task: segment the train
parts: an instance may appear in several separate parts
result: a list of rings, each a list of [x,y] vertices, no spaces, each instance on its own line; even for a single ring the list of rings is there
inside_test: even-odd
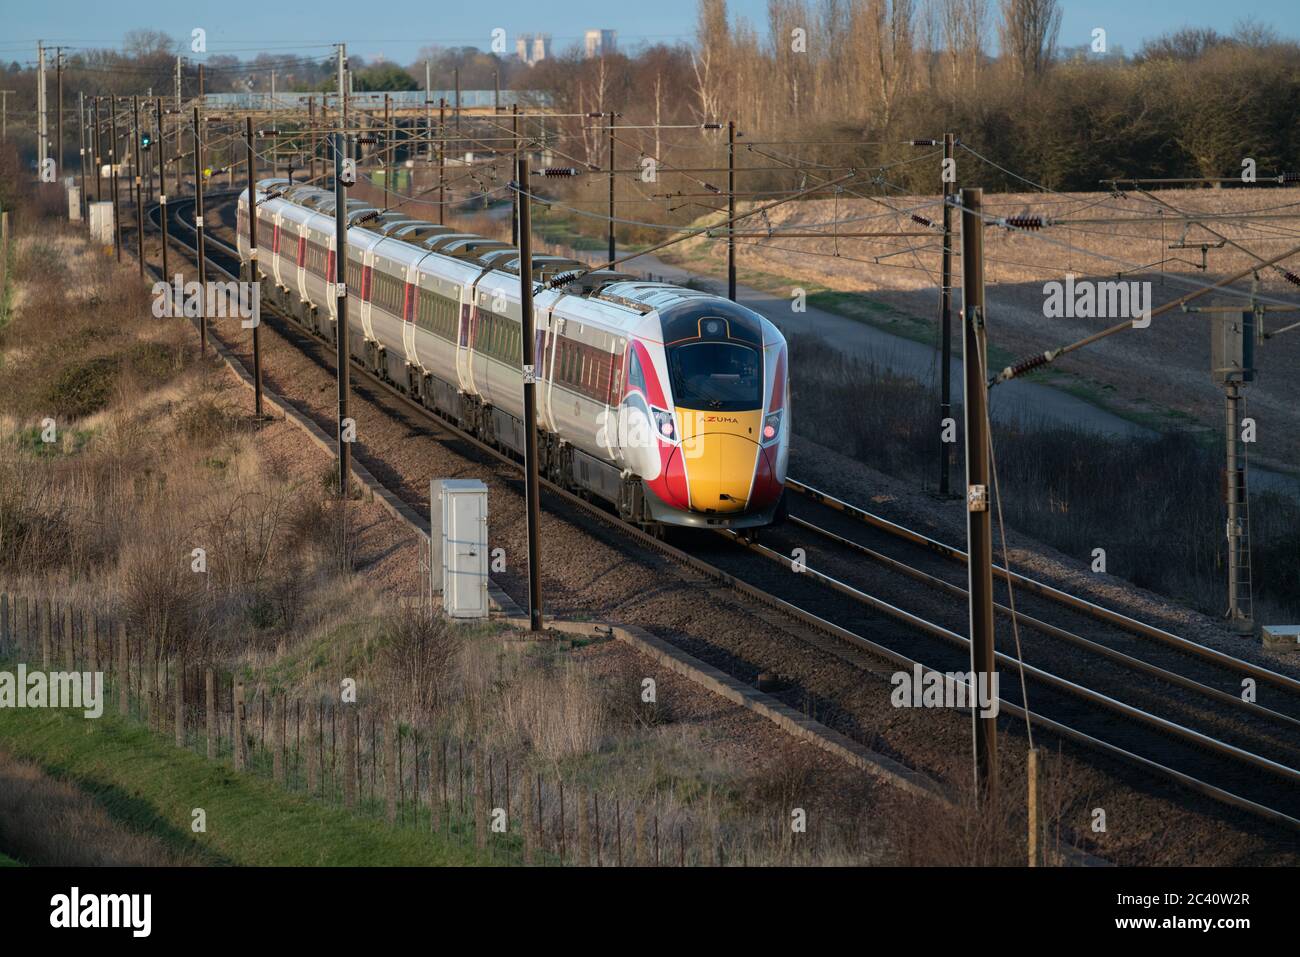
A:
[[[624,520],[656,533],[676,527],[756,530],[783,520],[791,422],[787,342],[776,326],[760,314],[720,296],[664,282],[653,282],[553,255],[534,255],[536,423],[539,473],[562,487],[608,503]],[[347,199],[347,262],[342,275],[348,306],[349,353],[355,362],[436,414],[498,448],[522,457],[525,442],[519,249],[505,243]],[[255,183],[258,248],[256,258],[263,299],[326,341],[337,342],[336,198],[331,191],[274,177]],[[238,246],[242,278],[251,278],[248,188],[238,196]]]

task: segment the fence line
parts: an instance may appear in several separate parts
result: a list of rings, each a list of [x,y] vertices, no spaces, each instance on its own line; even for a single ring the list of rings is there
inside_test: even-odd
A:
[[[459,735],[394,721],[379,708],[290,696],[259,676],[227,670],[210,661],[192,662],[129,633],[124,621],[111,621],[92,610],[52,605],[49,599],[0,593],[0,660],[31,662],[37,655],[46,671],[59,660],[67,671],[104,672],[103,700],[116,699],[118,714],[209,760],[228,761],[236,771],[265,776],[287,790],[401,827],[425,831],[462,848],[472,845],[493,863],[575,866],[717,866],[746,863],[750,847],[767,851],[764,858],[785,863],[816,860],[817,828],[796,836],[778,819],[748,835],[724,834],[691,820],[685,812],[633,804],[620,795],[602,795],[557,773],[550,782],[540,770],[521,767]]]

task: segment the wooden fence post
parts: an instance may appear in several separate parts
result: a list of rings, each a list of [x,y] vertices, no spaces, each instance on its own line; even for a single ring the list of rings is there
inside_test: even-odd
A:
[[[207,757],[211,760],[216,760],[218,743],[216,724],[217,715],[216,710],[215,677],[213,668],[206,668],[205,673],[205,715],[207,746]]]
[[[384,783],[386,818],[390,825],[396,825],[398,813],[397,799],[398,795],[397,780],[397,728],[395,723],[386,719],[381,722],[383,741]]]
[[[487,794],[487,778],[482,753],[476,750],[472,762],[472,772],[474,776],[474,823],[476,843],[477,847],[483,849],[486,845],[488,823]]]
[[[638,806],[634,813],[634,833],[633,837],[634,843],[633,858],[636,866],[644,867],[648,865],[648,846],[646,836],[646,824],[645,813],[642,807]]]
[[[63,633],[62,637],[63,645],[65,670],[70,672],[75,670],[75,654],[74,621],[73,612],[71,606],[65,606],[63,614]]]
[[[116,627],[117,675],[119,710],[119,715],[126,718],[129,714],[129,662],[128,641],[124,622],[118,622]]]
[[[232,728],[232,748],[234,767],[237,771],[245,769],[247,756],[244,727],[244,684],[242,678],[235,678],[233,687]]]
[[[178,748],[184,748],[186,744],[185,697],[185,671],[183,666],[175,669],[174,706],[174,721],[175,743]]]
[[[51,617],[50,603],[48,598],[41,600],[39,612],[40,616],[41,651],[42,657],[42,668],[48,672],[51,663],[52,651],[51,645],[52,641],[50,615]]]
[[[579,866],[585,867],[590,865],[591,840],[588,813],[588,797],[585,789],[580,789],[577,794],[577,818],[576,822],[578,854],[577,862]]]
[[[85,646],[85,657],[88,671],[96,674],[99,670],[98,628],[98,616],[91,610],[86,610],[83,614],[83,638]]]
[[[146,645],[146,660],[144,665],[145,693],[145,703],[148,715],[148,726],[150,730],[158,730],[160,726],[157,702],[157,682],[158,678],[157,657],[157,639],[150,635]]]
[[[349,809],[355,809],[357,802],[358,774],[358,747],[354,708],[343,707],[342,711],[343,723],[344,764],[343,773],[343,786],[344,806]]]
[[[319,756],[319,746],[321,730],[320,709],[319,704],[308,709],[307,777],[307,790],[310,795],[317,795],[320,775]]]
[[[18,641],[21,660],[30,663],[32,642],[31,637],[31,628],[29,599],[25,596],[20,596],[18,607],[19,612],[17,625],[15,629],[19,637]]]
[[[442,812],[442,805],[438,798],[438,793],[441,779],[445,772],[435,741],[431,738],[429,747],[430,753],[428,765],[429,798],[431,825],[431,832],[439,832]]]
[[[285,704],[283,692],[275,697],[272,708],[273,777],[276,782],[283,786],[285,782]]]

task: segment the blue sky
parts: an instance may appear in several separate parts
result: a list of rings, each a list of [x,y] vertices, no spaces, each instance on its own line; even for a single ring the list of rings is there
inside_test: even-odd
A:
[[[195,13],[183,12],[183,5],[152,0],[67,0],[51,4],[6,0],[4,36],[0,36],[0,61],[33,59],[36,38],[73,47],[117,46],[128,29],[147,26],[186,39],[195,26],[207,30],[209,53],[232,53],[248,57],[261,50],[285,55],[326,53],[331,43],[344,38],[351,51],[369,58],[380,54],[405,63],[413,60],[422,45],[488,45],[493,28],[505,29],[511,51],[516,32],[550,32],[557,47],[566,46],[592,26],[617,29],[622,45],[690,38],[695,26],[696,0],[655,0],[651,3],[610,3],[606,0],[499,0],[491,4],[431,3],[426,0],[389,0],[373,5],[350,0],[319,0],[310,6],[312,18],[304,21],[299,4],[265,4],[233,10],[212,2],[194,6]],[[1132,52],[1146,39],[1182,25],[1210,26],[1228,33],[1237,19],[1249,16],[1278,30],[1282,35],[1296,37],[1295,0],[1244,0],[1238,4],[1216,0],[1065,0],[1060,44],[1071,47],[1089,42],[1093,27],[1105,27],[1110,45]],[[730,0],[728,9],[763,28],[767,0]]]

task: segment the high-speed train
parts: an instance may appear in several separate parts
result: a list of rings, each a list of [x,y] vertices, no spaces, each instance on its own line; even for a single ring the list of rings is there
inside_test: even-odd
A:
[[[581,263],[555,256],[534,256],[538,450],[540,474],[566,487],[610,502],[624,519],[645,526],[760,527],[782,519],[790,430],[787,343],[776,327],[762,316],[721,297],[669,284],[643,281],[611,271],[584,272]],[[348,200],[346,285],[350,353],[355,360],[425,406],[494,445],[522,454],[524,446],[519,250],[507,244]],[[324,339],[335,341],[336,313],[335,197],[331,192],[279,178],[257,183],[258,259],[264,298]],[[238,244],[245,277],[249,276],[248,190],[238,197]],[[551,279],[576,276],[576,280],[549,289]]]

